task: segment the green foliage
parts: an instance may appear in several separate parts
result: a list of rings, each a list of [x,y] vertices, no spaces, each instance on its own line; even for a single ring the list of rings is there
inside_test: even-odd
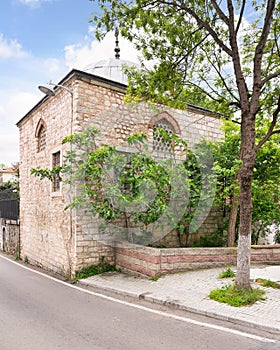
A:
[[[227,269],[223,271],[219,274],[219,278],[221,279],[226,278],[231,278],[235,277],[235,275],[234,270],[233,272],[231,268],[227,268]]]
[[[14,257],[16,261],[19,261],[20,259],[20,254],[19,250],[16,250]]]
[[[226,303],[232,306],[237,307],[251,305],[260,300],[265,300],[265,291],[261,290],[257,288],[253,288],[249,290],[246,290],[242,288],[236,288],[232,285],[229,286],[225,287],[211,291],[209,296],[211,300],[212,299],[222,303]]]
[[[156,282],[159,280],[160,276],[154,276],[150,277],[150,280]]]
[[[275,229],[274,240],[275,244],[280,244],[280,227],[278,226],[279,227],[275,227]]]
[[[32,174],[42,179],[46,178],[51,179],[58,171],[64,182],[77,188],[76,194],[67,208],[85,208],[94,216],[98,216],[105,220],[100,229],[105,232],[107,224],[116,222],[126,228],[133,228],[138,227],[141,231],[141,237],[136,236],[132,239],[136,243],[150,243],[152,235],[152,230],[156,228],[161,229],[161,223],[156,223],[164,214],[165,222],[177,230],[180,238],[185,235],[184,245],[187,244],[187,239],[189,235],[189,224],[193,218],[195,210],[200,200],[207,201],[209,196],[208,192],[203,198],[201,188],[204,180],[204,187],[213,187],[209,175],[205,169],[201,169],[198,162],[208,162],[208,156],[203,145],[196,155],[187,149],[187,144],[176,135],[170,135],[163,130],[158,130],[167,142],[172,145],[173,154],[170,159],[160,160],[153,159],[148,150],[147,136],[141,133],[137,133],[128,137],[128,144],[137,150],[131,153],[118,152],[115,148],[107,145],[96,146],[95,138],[99,134],[95,127],[82,132],[65,138],[63,143],[70,143],[71,148],[65,155],[63,165],[53,170],[37,168],[30,170]],[[185,157],[184,162],[177,161],[174,155],[176,150],[180,150],[181,155]],[[177,218],[180,207],[184,206],[186,210]],[[202,170],[206,173],[203,179],[201,174]],[[149,224],[154,224],[150,229]]]
[[[14,183],[14,182],[9,181],[7,182],[6,182],[0,185],[0,191],[3,191],[9,189],[11,190],[18,189],[18,183]]]
[[[24,263],[27,264],[29,263],[29,260],[27,256],[25,256],[24,259]]]
[[[100,9],[91,19],[96,28],[96,37],[101,40],[107,32],[113,29],[117,21],[122,36],[133,42],[136,48],[141,51],[145,60],[156,62],[152,68],[147,69],[143,63],[140,71],[135,68],[127,69],[129,80],[128,94],[134,99],[147,99],[165,104],[170,104],[174,107],[184,107],[189,103],[231,115],[240,108],[240,98],[234,73],[233,62],[233,49],[230,37],[236,36],[241,29],[245,15],[238,1],[233,3],[233,12],[236,16],[240,16],[240,23],[235,22],[235,17],[228,16],[229,9],[219,4],[214,7],[212,1],[167,2],[159,0],[152,3],[148,0],[127,1],[103,0],[90,0],[98,3]],[[258,112],[260,116],[270,111],[272,106],[276,106],[279,93],[279,88],[276,80],[279,75],[278,39],[280,30],[279,21],[279,9],[276,5],[270,30],[269,39],[264,42],[264,52],[262,58],[262,78],[270,77],[262,89]],[[247,85],[249,97],[251,93],[254,70],[251,63],[254,59],[256,45],[262,37],[262,27],[265,16],[266,0],[261,0],[259,8],[248,4],[251,16],[246,16],[246,30],[239,37],[236,54],[241,64],[241,73]],[[231,33],[230,21],[235,31]]]
[[[264,287],[268,287],[276,289],[280,289],[280,284],[276,282],[272,281],[268,279],[257,278],[256,281],[258,283],[262,286]]]
[[[76,276],[75,277],[72,281],[72,283],[76,283],[78,280],[88,278],[88,277],[100,274],[107,272],[113,271],[117,271],[117,270],[114,265],[111,264],[107,262],[106,261],[104,256],[101,256],[99,260],[98,264],[85,267],[80,270],[76,272]]]
[[[274,135],[259,151],[256,158],[254,172],[253,187],[252,238],[252,244],[257,244],[260,237],[266,235],[270,230],[270,226],[274,223],[276,226],[280,224],[280,209],[279,205],[280,197],[280,186],[279,181],[280,165],[280,142],[279,135]],[[216,202],[225,213],[225,214],[230,212],[233,196],[239,196],[238,187],[239,183],[236,179],[236,175],[240,168],[241,163],[239,159],[240,143],[240,135],[238,126],[231,122],[225,121],[224,125],[225,139],[219,142],[209,142],[208,144],[213,154],[214,160],[214,168],[217,175],[217,183]],[[262,124],[256,129],[260,138],[264,135],[264,130]]]
[[[221,247],[226,246],[226,237],[224,236],[222,231],[218,231],[211,233],[202,235],[198,240],[193,242],[192,245],[192,247]]]
[[[62,168],[61,166],[56,166],[52,169],[51,170],[47,168],[43,169],[39,166],[36,168],[32,168],[31,170],[31,174],[37,176],[42,180],[46,178],[50,180],[52,180],[54,176],[54,175],[59,174]],[[61,181],[61,176],[60,179]]]

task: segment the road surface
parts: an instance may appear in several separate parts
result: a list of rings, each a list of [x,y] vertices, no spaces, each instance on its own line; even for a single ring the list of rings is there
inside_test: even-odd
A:
[[[118,350],[186,350],[217,350],[221,349],[232,350],[272,350],[280,349],[279,344],[269,339],[252,336],[242,332],[235,334],[220,327],[216,329],[210,328],[213,324],[209,318],[209,327],[206,322],[194,324],[186,317],[177,315],[171,311],[163,311],[127,301],[122,301],[67,284],[44,275],[8,259],[6,256],[0,255],[0,350],[7,350],[103,350],[107,349]]]

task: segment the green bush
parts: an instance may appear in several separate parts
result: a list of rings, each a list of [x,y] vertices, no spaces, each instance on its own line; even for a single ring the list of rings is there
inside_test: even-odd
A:
[[[81,279],[84,279],[94,275],[103,274],[101,273],[112,271],[117,271],[114,265],[111,264],[105,261],[105,257],[103,256],[101,256],[98,264],[85,267],[80,270],[76,272],[76,276],[75,277],[72,281],[74,283]]]
[[[231,270],[231,268],[227,268],[229,269],[223,271],[219,274],[219,278],[231,278],[235,277],[235,275],[234,271]]]
[[[214,232],[212,233],[206,234],[202,236],[196,241],[192,243],[192,247],[221,247],[226,246],[226,239],[223,234],[222,232]]]

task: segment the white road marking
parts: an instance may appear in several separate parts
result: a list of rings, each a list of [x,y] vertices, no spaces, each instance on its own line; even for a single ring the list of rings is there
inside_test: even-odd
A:
[[[197,321],[189,318],[175,315],[165,312],[153,309],[125,301],[121,300],[88,290],[68,283],[28,267],[23,265],[4,256],[0,255],[0,259],[1,258],[10,262],[22,268],[32,272],[49,279],[55,282],[76,290],[80,291],[93,296],[101,298],[124,305],[137,309],[169,318],[192,324],[213,329],[237,335],[259,341],[264,342],[276,343],[276,340],[263,337],[240,331],[217,325],[204,322]]]

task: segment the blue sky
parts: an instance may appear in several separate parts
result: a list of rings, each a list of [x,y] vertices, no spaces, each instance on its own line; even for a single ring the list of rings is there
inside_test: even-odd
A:
[[[45,84],[50,80],[57,82],[73,68],[81,69],[89,64],[114,55],[114,33],[109,33],[101,43],[97,42],[94,36],[94,24],[89,24],[89,19],[92,12],[97,11],[96,3],[88,0],[1,0],[0,5],[0,163],[4,163],[8,166],[13,162],[19,161],[18,140],[18,130],[15,124],[25,114],[43,97],[37,87],[38,85]],[[122,58],[137,62],[137,53],[130,44],[121,38],[120,42]]]

